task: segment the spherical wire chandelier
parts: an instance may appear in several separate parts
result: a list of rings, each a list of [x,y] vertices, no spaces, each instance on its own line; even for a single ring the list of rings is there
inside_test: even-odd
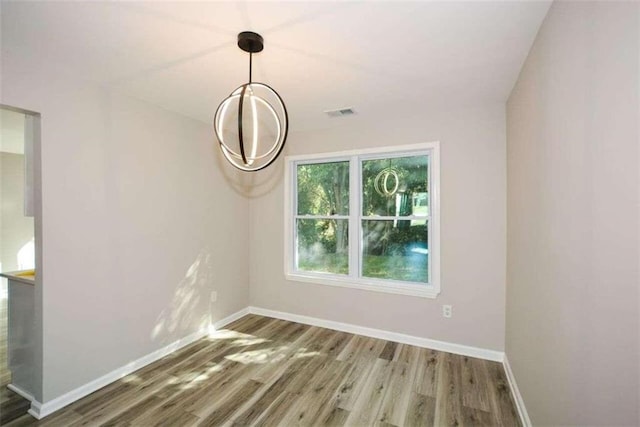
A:
[[[266,84],[252,81],[252,57],[254,53],[262,52],[264,45],[263,37],[254,32],[246,31],[238,34],[238,47],[249,54],[249,82],[242,85],[233,91],[217,108],[214,118],[214,129],[223,155],[233,166],[243,171],[254,172],[266,168],[274,162],[283,150],[288,132],[288,114],[283,100],[275,90]]]

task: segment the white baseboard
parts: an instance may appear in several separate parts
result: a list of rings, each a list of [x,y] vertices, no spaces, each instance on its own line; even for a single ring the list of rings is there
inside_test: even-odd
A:
[[[6,387],[12,391],[19,395],[25,399],[30,401],[34,401],[35,399],[31,394],[21,389],[21,388],[10,383]]]
[[[43,418],[45,416],[41,415],[42,411],[42,404],[36,400],[32,400],[30,409],[28,410],[28,414],[39,420]]]
[[[401,343],[472,357],[493,361],[502,362],[504,357],[504,353],[499,351],[485,349],[414,336],[338,322],[317,318],[261,308],[253,306],[249,308],[249,313],[270,317],[346,332]]]
[[[19,395],[25,399],[31,402],[31,406],[27,413],[38,419],[38,414],[41,406],[40,402],[36,401],[34,396],[27,392],[23,390],[19,387],[13,384],[7,384],[7,388],[12,391]],[[37,411],[34,411],[34,407],[37,408]]]
[[[216,331],[248,314],[249,314],[249,307],[245,307],[245,308],[238,311],[228,316],[213,323],[209,327],[209,332],[213,332]]]
[[[32,400],[31,410],[28,412],[38,420],[50,414],[127,375],[181,348],[194,342],[208,334],[208,330],[202,329],[142,357],[121,367],[114,370],[103,376],[83,385],[52,400],[42,403]]]
[[[519,414],[522,423],[524,427],[531,427],[532,425],[531,421],[527,412],[524,402],[517,385],[515,377],[512,371],[506,355],[505,353],[503,363],[506,374],[515,404]]]

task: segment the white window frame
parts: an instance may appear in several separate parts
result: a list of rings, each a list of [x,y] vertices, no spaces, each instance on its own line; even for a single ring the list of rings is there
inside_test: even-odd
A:
[[[388,147],[285,157],[284,186],[284,227],[285,233],[284,246],[284,272],[287,280],[358,289],[370,291],[434,298],[439,294],[441,285],[440,274],[440,153],[439,141],[425,143]],[[362,224],[361,161],[383,157],[388,158],[413,156],[429,155],[429,183],[430,201],[428,221],[429,277],[429,284],[393,280],[358,277],[361,267],[361,258],[360,253],[362,242]],[[296,235],[297,193],[296,182],[297,164],[308,164],[333,162],[350,161],[349,197],[349,275],[342,275],[296,270]],[[411,219],[423,219],[426,217],[416,217]],[[337,220],[344,216],[335,216]]]

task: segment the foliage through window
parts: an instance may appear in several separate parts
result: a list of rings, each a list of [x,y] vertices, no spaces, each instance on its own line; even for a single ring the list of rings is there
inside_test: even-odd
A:
[[[289,279],[423,296],[435,296],[439,291],[439,255],[438,198],[439,155],[437,142],[392,151],[386,150],[316,156],[287,157],[287,207],[286,272]]]
[[[348,274],[348,246],[349,184],[349,161],[309,164],[301,164],[297,166],[297,214],[296,218],[297,236],[297,266],[298,270],[343,274]]]

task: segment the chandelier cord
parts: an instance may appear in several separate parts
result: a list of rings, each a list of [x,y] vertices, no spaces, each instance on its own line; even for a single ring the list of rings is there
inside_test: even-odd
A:
[[[250,58],[249,75],[249,84],[253,83],[252,82],[252,52],[250,52]]]

